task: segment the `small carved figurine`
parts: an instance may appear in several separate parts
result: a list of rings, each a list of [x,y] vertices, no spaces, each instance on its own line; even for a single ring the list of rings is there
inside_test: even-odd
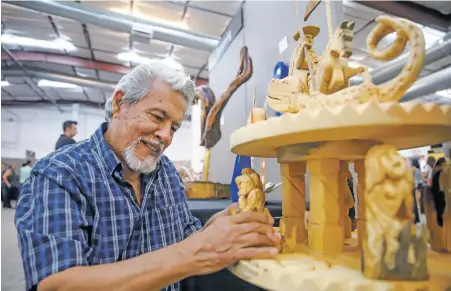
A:
[[[413,175],[404,158],[399,155],[395,147],[388,145],[377,145],[368,151],[365,161],[365,168],[366,172],[364,197],[365,201],[366,233],[363,239],[362,248],[362,265],[364,276],[373,279],[398,280],[423,280],[428,278],[426,262],[427,242],[427,231],[423,230],[419,235],[412,232],[413,186]]]
[[[265,194],[263,191],[263,186],[261,180],[259,176],[253,169],[249,168],[242,169],[242,175],[237,177],[235,180],[239,190],[238,194],[239,196],[239,207],[240,211],[244,211],[265,212]]]

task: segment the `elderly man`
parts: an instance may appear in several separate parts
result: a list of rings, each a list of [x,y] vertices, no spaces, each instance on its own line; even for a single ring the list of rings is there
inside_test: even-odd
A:
[[[261,213],[241,213],[231,217],[229,208],[214,215],[202,230],[199,221],[193,217],[188,207],[182,182],[174,166],[162,153],[171,143],[184,118],[185,113],[194,96],[194,85],[178,63],[168,60],[159,61],[155,60],[138,66],[120,80],[113,95],[107,102],[105,108],[107,122],[101,125],[91,138],[51,154],[37,162],[22,190],[15,218],[25,273],[27,290],[166,290],[180,290],[179,281],[190,276],[215,272],[241,259],[275,256],[278,239],[272,228],[273,219]]]

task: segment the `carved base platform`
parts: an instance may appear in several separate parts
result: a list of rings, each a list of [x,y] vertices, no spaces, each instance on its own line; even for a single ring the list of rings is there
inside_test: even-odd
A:
[[[425,281],[393,281],[371,280],[364,277],[360,270],[360,250],[357,246],[356,239],[348,240],[344,252],[339,255],[320,255],[310,251],[306,245],[297,245],[297,253],[279,255],[273,260],[257,260],[241,261],[234,266],[228,267],[232,273],[244,280],[262,288],[273,291],[293,291],[297,290],[320,291],[324,290],[331,291],[426,291],[451,291],[451,254],[440,254],[430,251],[428,255],[428,260],[430,279]]]
[[[189,182],[185,183],[185,191],[187,198],[194,199],[230,199],[231,195],[230,189],[230,185],[223,184],[219,183],[199,181],[195,181],[193,182]]]
[[[267,120],[249,124],[232,133],[230,140],[231,149],[234,154],[271,158],[283,158],[285,152],[279,152],[288,146],[298,146],[297,152],[307,151],[306,154],[313,148],[320,146],[326,142],[359,140],[380,143],[391,144],[400,150],[449,141],[449,133],[451,129],[451,106],[420,103],[412,101],[403,103],[394,102],[380,103],[350,104],[334,107],[328,107],[306,110],[291,114],[287,113],[279,117],[272,117]],[[354,149],[349,146],[349,159],[359,158]]]

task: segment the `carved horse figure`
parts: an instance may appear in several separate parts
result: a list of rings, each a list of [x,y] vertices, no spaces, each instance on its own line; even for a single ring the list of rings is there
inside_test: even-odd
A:
[[[349,86],[349,79],[354,76],[364,71],[364,67],[354,68],[348,66],[348,60],[352,53],[352,42],[354,38],[354,33],[353,31],[355,23],[351,21],[344,21],[336,31],[333,36],[329,41],[321,56],[320,60],[315,67],[315,83],[319,85],[319,91],[324,94],[331,94],[336,92]]]

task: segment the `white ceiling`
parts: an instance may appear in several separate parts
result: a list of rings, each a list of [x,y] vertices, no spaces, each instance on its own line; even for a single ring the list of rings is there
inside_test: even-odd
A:
[[[58,38],[66,39],[75,46],[75,50],[58,50],[33,46],[3,44],[13,52],[39,52],[64,55],[129,67],[137,63],[120,60],[118,54],[131,51],[142,57],[153,58],[174,57],[184,65],[188,73],[195,77],[208,79],[207,61],[209,56],[209,51],[197,50],[156,40],[148,44],[131,41],[129,34],[114,31],[91,25],[23,9],[13,5],[2,3],[1,9],[2,33],[42,40],[52,41]],[[199,33],[219,38],[243,1],[140,1],[120,0],[122,1],[80,1],[90,7],[134,16]],[[84,87],[75,89],[43,88],[45,96],[40,97],[39,87],[25,76],[4,77],[11,85],[2,88],[2,101],[37,101],[48,98],[70,101],[81,101],[102,104],[111,92]],[[357,64],[362,64],[374,69],[384,65],[384,63],[370,58],[366,51],[366,37],[375,25],[374,20],[381,12],[351,1],[344,1],[345,18],[355,22],[354,52],[351,60]],[[45,62],[21,62],[28,68],[51,71],[84,78],[90,78],[106,82],[117,82],[123,74],[68,65]],[[429,65],[423,70],[422,77],[451,65],[451,56]],[[428,48],[432,45],[445,34],[426,27],[422,27],[425,34]],[[420,4],[449,13],[451,5],[447,2],[432,1]],[[2,69],[19,69],[13,61],[2,62]],[[433,98],[442,98],[440,102],[451,102],[451,98],[441,97]]]

